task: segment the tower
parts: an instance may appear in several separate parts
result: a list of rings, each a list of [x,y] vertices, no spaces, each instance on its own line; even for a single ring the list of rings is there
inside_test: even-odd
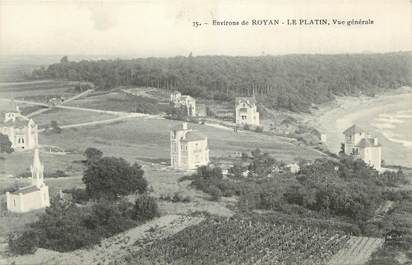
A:
[[[37,146],[34,150],[33,162],[31,166],[32,180],[32,185],[37,187],[39,188],[43,186],[45,184],[43,183],[44,177],[44,166],[41,162],[39,156],[39,150]]]
[[[185,136],[186,132],[190,131],[186,122],[180,124],[172,129],[171,132],[171,138],[170,136],[171,144],[171,166],[174,168],[179,168],[181,165],[181,159],[182,161],[181,152],[181,140],[185,138]]]

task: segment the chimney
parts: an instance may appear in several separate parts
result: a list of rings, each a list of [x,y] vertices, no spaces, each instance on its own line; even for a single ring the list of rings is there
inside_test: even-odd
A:
[[[187,122],[184,122],[182,125],[182,129],[185,130],[189,129],[188,128]]]

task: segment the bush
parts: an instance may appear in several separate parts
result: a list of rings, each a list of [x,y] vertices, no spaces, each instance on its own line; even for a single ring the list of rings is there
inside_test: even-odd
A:
[[[210,188],[209,186],[208,192],[211,196],[210,200],[211,199],[213,201],[219,201],[221,198],[222,194],[221,190],[217,187],[215,186],[211,186]]]
[[[12,254],[21,255],[32,254],[36,251],[38,247],[39,241],[37,234],[33,231],[25,231],[23,232],[14,232],[9,234],[8,243],[9,248]]]
[[[263,131],[263,126],[257,126],[255,130],[255,132],[262,133]]]
[[[135,204],[133,210],[133,218],[138,221],[142,222],[153,219],[154,218],[160,216],[159,210],[158,207],[156,200],[152,197],[145,194],[136,199]]]
[[[11,147],[12,145],[12,144],[7,135],[4,135],[0,133],[0,153],[4,152],[6,153],[10,153],[14,151],[15,150]]]
[[[102,158],[103,152],[96,148],[90,147],[85,150],[84,154],[86,157],[86,162],[89,163],[95,162]]]
[[[250,130],[250,126],[247,124],[246,123],[243,127],[244,130]]]
[[[72,195],[73,202],[78,203],[83,203],[88,201],[89,199],[88,193],[87,193],[85,189],[75,188],[71,188],[73,189],[67,189],[62,192],[70,194]]]
[[[114,199],[119,197],[122,195],[127,195],[135,192],[142,193],[146,191],[148,183],[143,176],[145,174],[140,165],[136,164],[131,165],[125,160],[121,158],[109,157],[105,157],[93,163],[89,164],[84,173],[83,180],[86,186],[86,191],[91,198],[105,198]]]
[[[48,178],[57,178],[66,177],[68,176],[65,172],[61,170],[57,170],[57,171],[53,173],[45,174],[45,177]]]
[[[53,121],[55,120],[51,121],[51,127],[53,130],[54,131],[57,133],[61,133],[62,131],[62,130],[58,125],[57,121]]]
[[[176,192],[173,197],[172,200],[174,202],[181,202],[186,203],[191,202],[192,199],[191,198],[189,195],[185,195],[184,193],[180,192]]]
[[[108,237],[131,228],[138,223],[132,219],[132,214],[133,204],[126,201],[113,202],[108,200],[100,200],[92,206],[85,206],[79,207],[70,201],[56,200],[46,209],[46,212],[39,217],[39,220],[31,225],[32,230],[37,233],[39,240],[39,247],[64,252],[71,251],[98,243],[103,238]]]

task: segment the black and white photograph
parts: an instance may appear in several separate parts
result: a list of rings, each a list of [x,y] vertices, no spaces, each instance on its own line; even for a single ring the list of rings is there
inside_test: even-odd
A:
[[[0,0],[0,265],[412,265],[412,0],[198,0]]]

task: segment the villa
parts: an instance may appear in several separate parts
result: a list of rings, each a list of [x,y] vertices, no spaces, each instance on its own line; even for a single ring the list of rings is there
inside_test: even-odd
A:
[[[382,151],[382,147],[379,143],[377,137],[372,137],[368,134],[362,129],[355,125],[354,125],[344,131],[343,133],[345,136],[345,140],[343,144],[343,149],[344,153],[351,156],[355,158],[362,159],[363,161],[377,170],[381,170]]]
[[[256,98],[252,97],[239,97],[237,98],[236,99],[236,107],[235,105],[236,113],[236,124],[241,125],[248,125],[259,126],[260,123],[259,118],[259,112],[257,112]]]
[[[187,111],[187,116],[189,117],[193,117],[197,116],[196,105],[196,100],[192,97],[188,95],[183,95],[179,92],[178,91],[174,91],[170,96],[170,103],[176,108],[185,107]]]
[[[187,170],[192,170],[198,168],[196,167],[207,165],[209,162],[209,155],[208,140],[206,136],[195,130],[189,129],[187,123],[182,123],[172,129],[170,133],[171,151],[171,165],[174,169]]]
[[[16,151],[27,150],[34,149],[38,144],[38,127],[35,122],[31,119],[27,118],[21,114],[18,106],[12,101],[9,107],[5,110],[5,114],[4,119],[0,124],[0,134],[7,135],[12,145],[10,146]]]

